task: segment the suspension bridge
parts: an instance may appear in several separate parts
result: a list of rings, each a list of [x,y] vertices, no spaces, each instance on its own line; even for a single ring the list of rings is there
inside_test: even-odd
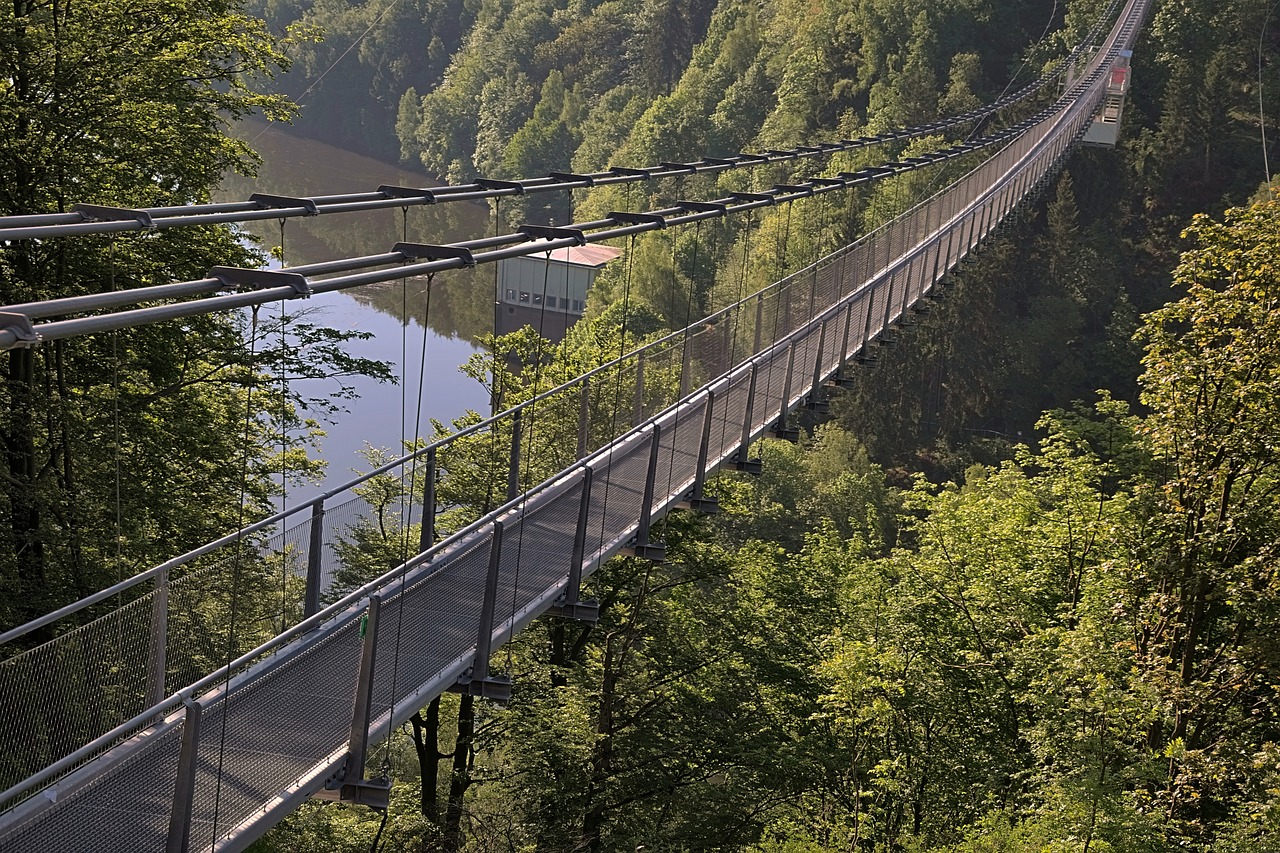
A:
[[[750,445],[765,434],[792,436],[798,410],[823,408],[826,385],[839,385],[930,298],[959,263],[1045,186],[1115,93],[1113,68],[1126,61],[1150,0],[1115,1],[1072,62],[1072,80],[1052,103],[1015,125],[930,154],[804,182],[558,227],[526,225],[511,234],[446,245],[398,243],[389,253],[271,271],[217,268],[200,280],[0,308],[0,348],[17,349],[64,338],[421,275],[706,221],[847,189],[965,157],[983,160],[963,177],[851,245],[689,326],[619,357],[331,491],[0,635],[0,646],[107,607],[99,616],[0,662],[0,785],[0,851],[238,851],[311,796],[385,807],[389,782],[364,776],[367,751],[443,691],[505,700],[511,682],[490,669],[492,652],[542,614],[592,621],[597,607],[579,596],[582,581],[614,554],[663,559],[652,525],[675,507],[712,511],[706,478],[724,469],[753,470]],[[376,192],[315,198],[256,196],[242,203],[134,210],[78,204],[70,213],[0,218],[0,241],[317,215],[554,191],[785,162],[938,133],[1027,100],[1064,76],[1066,62],[1025,89],[965,116],[875,137],[689,163],[427,189],[380,187]],[[351,491],[379,476],[401,482],[421,524],[414,555],[390,572],[344,595],[335,590],[337,543],[375,510]],[[504,504],[441,539],[436,532],[439,476],[486,454],[509,460]],[[221,606],[232,585],[252,600],[256,582],[286,593],[229,618]],[[532,428],[539,418],[571,426],[551,441]]]

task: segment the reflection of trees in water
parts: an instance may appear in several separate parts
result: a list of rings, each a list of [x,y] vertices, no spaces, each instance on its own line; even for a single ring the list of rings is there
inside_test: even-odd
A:
[[[286,258],[293,265],[385,252],[406,236],[410,242],[447,243],[476,238],[486,233],[488,214],[484,208],[470,202],[408,208],[406,213],[401,208],[352,213],[290,218],[285,223]],[[271,180],[239,177],[225,182],[219,197],[243,200],[255,192],[297,195],[311,190],[300,183],[274,174]],[[280,228],[276,219],[246,223],[245,227],[268,247],[280,244]],[[370,185],[364,189],[375,190],[377,185]]]
[[[488,266],[470,270],[449,271],[435,276],[430,306],[429,329],[444,337],[458,337],[470,340],[493,331],[494,297],[493,268]],[[399,282],[368,286],[351,292],[354,298],[404,322],[406,314],[418,325],[422,324],[426,310],[427,281],[423,276],[407,280],[407,293],[403,292]]]
[[[290,266],[385,252],[402,239],[431,244],[455,242],[485,235],[491,224],[487,208],[479,204],[454,203],[441,205],[292,218],[284,224],[285,263]],[[373,191],[380,185],[426,186],[426,176],[310,140],[291,137],[273,127],[263,131],[263,125],[246,123],[242,128],[264,160],[257,177],[228,176],[219,190],[218,200],[245,200],[255,191],[289,197]],[[492,331],[494,291],[492,266],[474,271],[453,271],[437,276],[429,323],[432,330],[446,337],[472,338]],[[404,322],[406,306],[399,281],[352,290],[353,297]],[[264,248],[281,245],[281,229],[277,219],[247,223],[244,229],[261,240]],[[410,280],[407,297],[407,314],[421,324],[425,309],[425,279]]]

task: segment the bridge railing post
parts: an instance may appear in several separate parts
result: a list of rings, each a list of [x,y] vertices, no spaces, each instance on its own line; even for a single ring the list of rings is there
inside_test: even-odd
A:
[[[644,421],[644,391],[646,355],[643,349],[638,354],[637,360],[633,407],[633,418],[632,425],[637,426]]]
[[[475,659],[470,679],[472,681],[482,681],[489,677],[489,663],[492,652],[492,637],[496,612],[496,602],[505,526],[502,521],[495,521],[493,526],[488,567],[479,618]]]
[[[699,451],[694,482],[687,507],[696,511],[712,514],[718,510],[718,502],[714,499],[707,499],[704,494],[705,484],[709,459],[709,447],[712,428],[714,406],[716,396],[714,391],[708,389],[707,393]]]
[[[437,474],[437,452],[435,446],[427,449],[426,460],[426,470],[424,476],[424,490],[422,504],[422,519],[420,528],[419,553],[425,552],[435,544],[436,502]]]
[[[883,339],[889,340],[889,330],[892,319],[892,312],[894,300],[896,273],[890,273],[885,277],[884,284],[885,295],[884,295],[882,324],[881,327]]]
[[[523,413],[523,409],[518,409],[514,412],[512,420],[513,428],[510,447],[510,457],[507,481],[507,499],[512,501],[520,492],[519,475]]]
[[[582,571],[582,567],[585,557],[586,536],[590,517],[590,506],[594,469],[588,465],[583,468],[582,490],[567,580],[565,600],[569,605],[576,605],[579,601]]]
[[[966,255],[974,249],[975,245],[975,234],[977,226],[978,211],[972,209],[966,216],[965,222],[966,228],[966,235],[964,243],[964,252]]]
[[[168,618],[170,591],[170,575],[168,570],[164,569],[157,574],[155,581],[155,594],[153,598],[150,631],[150,641],[145,700],[147,707],[153,707],[163,701],[167,694],[166,687],[168,631]]]
[[[381,595],[371,595],[366,613],[360,622],[361,654],[354,700],[352,721],[349,738],[347,776],[353,776],[358,781],[362,779],[367,751],[368,729],[371,714],[373,681],[381,600]]]
[[[763,314],[764,305],[762,293],[756,295],[756,308],[753,349],[751,355],[754,356],[759,354],[762,348]]]
[[[688,327],[686,326],[682,343],[682,357],[680,375],[679,394],[678,399],[683,399],[689,394],[689,385],[691,377],[691,369],[690,371],[692,350],[691,341],[691,335]]]
[[[828,321],[824,320],[820,323],[819,332],[819,341],[814,362],[811,390],[808,403],[811,410],[824,412],[827,407],[825,401],[822,397],[822,388],[824,357],[826,344]]]
[[[549,609],[549,613],[563,618],[589,622],[599,621],[599,602],[584,602],[580,600],[583,567],[586,551],[586,543],[590,521],[591,496],[594,471],[590,464],[581,467],[582,474],[581,491],[574,537],[570,558],[564,593]]]
[[[390,782],[385,779],[374,781],[366,780],[364,773],[368,750],[369,728],[372,712],[372,700],[381,604],[381,596],[374,594],[369,597],[368,609],[360,622],[361,654],[356,684],[346,762],[338,795],[344,801],[385,809],[389,805]],[[398,608],[403,619],[403,597]]]
[[[717,375],[735,366],[735,347],[736,341],[732,333],[736,306],[730,306],[721,319],[723,330],[723,340],[721,346],[721,350],[727,362],[713,372]]]
[[[912,299],[914,287],[913,282],[916,270],[917,258],[911,258],[908,262],[907,267],[903,275],[903,284],[900,303],[898,310],[898,316],[900,321],[905,325],[907,318],[907,311]]]
[[[860,345],[861,360],[866,361],[872,358],[868,352],[873,336],[874,317],[877,297],[881,289],[881,284],[877,284],[866,292],[862,338]],[[867,253],[871,266],[863,280],[867,280],[879,270],[875,267],[874,258],[874,248]]]
[[[750,364],[747,396],[744,409],[742,428],[739,446],[734,458],[734,463],[737,470],[758,473],[760,469],[758,461],[754,465],[748,457],[752,429],[754,421],[754,411],[758,381],[758,363],[753,359]]]
[[[658,458],[661,451],[661,425],[655,422],[652,426],[650,450],[638,521],[635,543],[630,549],[634,556],[661,563],[665,557],[665,544],[650,541],[653,504],[657,475]]]
[[[928,291],[932,291],[937,286],[940,280],[940,275],[943,275],[943,243],[944,235],[939,234],[934,237],[931,250],[933,257],[932,273],[930,278]],[[949,230],[946,235],[949,240]]]
[[[777,422],[774,431],[775,435],[783,440],[794,441],[798,439],[798,430],[787,426],[788,405],[793,383],[796,349],[796,344],[793,340],[789,345],[787,351],[787,366]]]
[[[588,439],[589,399],[590,378],[588,377],[582,380],[579,396],[579,417],[576,456],[576,461],[584,458],[587,452]]]
[[[851,330],[854,320],[854,300],[850,299],[846,307],[842,338],[838,355],[838,359],[834,375],[836,386],[842,386],[847,380],[845,373],[849,356],[849,343]]]
[[[303,608],[303,619],[307,618],[318,612],[319,608],[322,580],[325,508],[323,499],[312,505],[309,533],[306,575]]]
[[[186,703],[183,724],[174,795],[171,810],[165,849],[165,853],[190,853],[190,831],[198,757],[202,711],[202,707],[198,701],[190,700]]]

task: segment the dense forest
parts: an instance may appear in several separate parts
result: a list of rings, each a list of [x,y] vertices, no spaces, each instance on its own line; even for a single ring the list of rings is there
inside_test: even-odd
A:
[[[666,563],[616,558],[589,580],[598,624],[542,620],[494,658],[516,683],[509,707],[449,695],[424,708],[369,763],[395,775],[390,813],[310,803],[258,842],[257,851],[471,850],[1036,851],[1280,851],[1280,590],[1275,571],[1280,530],[1280,225],[1266,170],[1266,133],[1280,122],[1280,37],[1263,0],[1159,2],[1134,55],[1135,80],[1118,149],[1077,151],[1053,186],[955,278],[925,316],[793,443],[761,441],[762,475],[717,478],[718,516],[677,513],[665,521]],[[205,200],[226,170],[253,171],[252,154],[224,124],[252,111],[294,121],[296,130],[454,180],[581,171],[832,140],[969,110],[1032,78],[1071,47],[1107,4],[1093,0],[580,0],[267,0],[14,3],[0,14],[0,215],[63,210],[74,201],[140,206]],[[387,372],[343,354],[344,334],[293,322],[287,346],[275,317],[255,314],[164,325],[7,353],[0,435],[6,454],[0,486],[0,622],[10,626],[225,532],[267,506],[280,480],[307,474],[310,414],[343,401],[302,400],[262,378]],[[624,322],[633,338],[673,327],[852,240],[939,186],[929,174],[901,177],[835,203],[812,200],[699,232],[650,234],[598,282],[589,313],[540,376],[510,371],[508,352],[544,351],[528,331],[496,340],[466,370],[522,400],[550,379],[613,354]],[[0,297],[5,303],[198,277],[212,264],[260,262],[226,230],[173,229],[148,235],[18,243],[0,249]],[[633,190],[597,189],[548,206],[509,203],[495,217],[563,221],[803,178],[778,166]],[[396,562],[400,530],[355,529],[338,588],[351,588]],[[492,484],[460,476],[442,484],[456,526],[488,508]],[[834,170],[912,152],[897,145],[823,164]],[[631,309],[615,305],[622,268],[636,269]]]

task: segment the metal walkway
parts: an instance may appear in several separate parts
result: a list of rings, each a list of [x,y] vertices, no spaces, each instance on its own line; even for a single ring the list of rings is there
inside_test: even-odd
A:
[[[660,559],[662,546],[650,539],[650,525],[677,505],[700,507],[705,477],[730,466],[746,467],[749,444],[769,432],[784,434],[797,407],[821,404],[824,384],[847,375],[971,251],[1053,176],[1099,107],[1112,58],[1130,48],[1150,0],[1130,0],[1105,45],[1079,80],[1074,97],[971,173],[877,231],[752,298],[683,333],[678,374],[702,386],[575,461],[558,474],[371,584],[321,611],[96,740],[89,749],[5,792],[13,806],[0,818],[0,851],[241,851],[292,809],[324,788],[360,782],[361,766],[348,766],[352,743],[381,739],[434,697],[451,688],[480,693],[502,686],[489,678],[489,654],[543,612],[580,615],[589,609],[577,600],[578,583],[608,558],[623,551]],[[751,333],[741,352],[755,354],[735,365],[739,328]],[[631,380],[646,369],[632,364]]]

